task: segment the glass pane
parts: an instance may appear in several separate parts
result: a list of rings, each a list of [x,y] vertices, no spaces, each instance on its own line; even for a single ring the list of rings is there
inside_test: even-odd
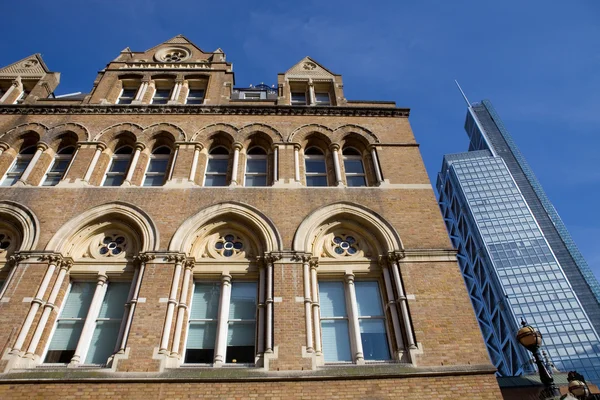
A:
[[[229,160],[227,158],[221,159],[209,158],[207,169],[207,172],[212,173],[225,173],[227,172],[228,164]]]
[[[305,160],[306,172],[309,173],[325,173],[326,171],[326,167],[325,160],[321,158],[314,158],[310,159],[306,158]]]
[[[255,322],[230,322],[228,326],[227,341],[227,346],[254,346],[255,340]]]
[[[361,338],[365,360],[389,360],[390,357],[385,328],[384,320],[378,319],[360,319],[359,322]]]
[[[20,178],[20,173],[19,175],[7,175],[3,181],[2,182],[0,186],[11,186],[18,181],[19,176]]]
[[[118,104],[131,104],[133,100],[133,98],[120,98],[118,102]]]
[[[305,93],[301,92],[292,92],[291,97],[292,95],[292,103],[306,103],[306,97]]]
[[[60,315],[60,318],[86,318],[96,285],[96,282],[76,282],[71,284],[71,289],[69,293],[65,304]]]
[[[357,187],[366,186],[366,182],[364,176],[346,176],[347,180],[347,183],[349,187]]]
[[[355,289],[357,302],[358,314],[360,316],[383,316],[383,311],[378,283],[375,281],[360,281],[355,283]]]
[[[90,346],[85,360],[85,364],[98,364],[105,365],[108,359],[114,352],[117,339],[120,327],[121,321],[98,321],[91,339]]]
[[[103,186],[121,186],[121,183],[122,185],[124,179],[124,175],[108,175],[105,180],[103,184]]]
[[[126,172],[130,162],[129,158],[125,159],[113,159],[113,162],[111,163],[110,172],[120,172],[124,173]]]
[[[69,164],[70,160],[71,159],[59,159],[54,162],[50,170],[52,172],[64,172],[67,168]]]
[[[266,173],[267,171],[267,162],[266,158],[258,159],[253,159],[249,158],[247,161],[246,172],[249,173]]]
[[[131,98],[135,97],[135,96],[137,92],[137,88],[135,89],[123,89],[121,96],[122,98],[125,97]]]
[[[43,186],[53,186],[57,185],[60,181],[62,177],[59,175],[50,175],[52,176],[47,176],[42,185]]]
[[[203,321],[201,322],[190,322],[186,348],[190,349],[214,349],[216,337],[217,322],[209,322]]]
[[[199,98],[203,98],[204,96],[204,90],[202,89],[190,89],[188,96],[188,98],[190,97]]]
[[[341,282],[319,282],[319,295],[321,316],[324,318],[331,317],[347,317],[344,289],[344,284]]]
[[[162,186],[164,182],[164,174],[159,174],[161,175],[154,175],[146,176],[144,181],[143,186]]]
[[[166,172],[169,161],[168,159],[151,159],[151,160],[148,167],[147,172]]]
[[[344,162],[344,166],[346,173],[349,173],[364,174],[364,170],[362,160],[358,159],[345,159]]]
[[[257,286],[256,282],[236,282],[232,284],[231,295],[231,299],[229,313],[229,319],[254,319],[256,312],[256,306]]]
[[[10,172],[21,173],[23,173],[27,167],[30,161],[30,157],[23,158],[19,157],[10,170]]]
[[[266,186],[267,186],[267,177],[264,175],[247,175],[246,177],[245,186],[253,187]]]
[[[56,328],[49,346],[49,350],[75,350],[77,346],[84,322],[82,321],[59,321]]]
[[[154,98],[166,98],[170,97],[171,91],[170,89],[157,89],[154,95]]]
[[[216,282],[203,282],[201,283],[195,283],[191,307],[190,319],[217,319],[218,313],[220,294],[220,283]]]
[[[103,318],[120,319],[123,317],[125,302],[126,304],[129,291],[131,286],[131,282],[109,282],[99,313],[98,318]]]
[[[227,180],[225,175],[207,175],[206,178],[205,182],[205,186],[227,186]]]
[[[306,178],[307,182],[307,186],[328,186],[327,183],[327,178],[324,176],[307,176]]]
[[[347,361],[352,361],[350,346],[348,324],[348,320],[321,320],[322,330],[322,337],[324,358],[326,362]]]
[[[316,101],[317,103],[321,103],[321,104],[325,103],[329,104],[330,102],[329,94],[327,93],[315,93]]]

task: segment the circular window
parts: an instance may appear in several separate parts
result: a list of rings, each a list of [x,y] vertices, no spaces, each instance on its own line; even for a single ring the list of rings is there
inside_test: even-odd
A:
[[[225,257],[230,257],[242,251],[244,246],[240,238],[232,234],[227,234],[227,235],[220,237],[218,241],[215,244],[215,248],[219,253]]]
[[[358,243],[356,239],[352,236],[348,235],[342,235],[338,235],[334,236],[333,241],[333,246],[334,252],[338,255],[343,255],[350,256],[356,254],[358,251]]]
[[[188,59],[191,55],[190,51],[184,48],[166,48],[160,50],[155,54],[155,58],[157,61],[164,62],[172,63],[184,61]]]
[[[106,235],[100,246],[99,253],[104,256],[116,256],[124,252],[126,248],[126,241],[125,237],[118,235],[114,235],[110,236]]]

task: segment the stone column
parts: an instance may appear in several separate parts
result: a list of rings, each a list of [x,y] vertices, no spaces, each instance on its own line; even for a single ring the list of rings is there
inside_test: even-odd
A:
[[[0,103],[3,103],[10,98],[13,97],[17,100],[19,98],[23,91],[23,87],[22,85],[21,78],[17,77],[12,83],[10,87],[6,92],[0,99]],[[13,94],[14,91],[17,91],[17,95],[16,98]],[[13,103],[16,101],[15,99]]]
[[[394,297],[393,285],[388,266],[382,261],[381,266],[383,272],[384,282],[386,290],[387,298],[387,305],[390,310],[390,314],[392,319],[392,323],[394,331],[394,337],[396,345],[396,349],[399,351],[404,350],[404,345],[402,337],[401,327]]]
[[[11,147],[8,144],[4,142],[0,142],[0,155],[9,148]]]
[[[412,330],[406,295],[405,294],[399,269],[398,260],[397,262],[398,256],[395,254],[390,254],[388,260],[390,262],[398,295],[397,303],[399,303],[401,316],[404,323],[405,334],[407,339],[408,345],[410,349],[416,349],[417,347]]]
[[[379,185],[380,184],[384,181],[383,180],[379,164],[376,148],[373,144],[370,148],[374,170],[376,174],[376,178]]]
[[[177,80],[174,85],[172,92],[171,90],[171,95],[169,99],[168,104],[177,104],[180,91],[181,91],[182,82],[181,80]]]
[[[227,344],[228,322],[228,318],[231,296],[231,276],[227,274],[222,274],[222,280],[221,293],[219,309],[218,323],[216,335],[217,335],[214,362],[214,366],[219,367],[226,362],[225,356]]]
[[[279,146],[274,144],[273,149],[273,183],[277,182],[279,173],[278,170],[278,164]]]
[[[193,160],[191,168],[189,177],[189,181],[194,182],[195,182],[195,178],[197,170],[198,162],[200,153],[203,147],[203,145],[199,143],[198,143],[196,144],[195,144]]]
[[[266,290],[266,277],[265,266],[263,260],[259,260],[259,285],[258,308],[258,343],[257,354],[262,355],[265,351],[265,312]]]
[[[346,283],[346,290],[348,294],[349,304],[348,316],[352,341],[354,345],[353,347],[354,353],[354,359],[357,364],[361,364],[364,363],[364,357],[358,317],[358,312],[355,288],[354,283],[354,274],[350,273],[345,275]]]
[[[266,319],[265,328],[266,332],[265,339],[265,353],[273,353],[273,305],[274,301],[273,296],[273,276],[274,262],[280,258],[278,255],[269,255],[264,258],[267,264],[266,277]]]
[[[42,315],[30,343],[25,357],[33,359],[38,345],[51,313],[56,307],[55,302],[63,283],[66,274],[73,264],[71,260],[60,261],[60,269],[49,297],[43,309]]]
[[[314,106],[316,103],[316,98],[314,86],[312,79],[310,79],[308,85],[309,93],[309,97],[308,101],[309,105]]]
[[[314,350],[313,344],[312,325],[312,312],[311,308],[312,304],[311,296],[310,273],[310,256],[306,255],[302,256],[303,268],[303,281],[304,297],[305,319],[306,338],[307,342],[307,352],[313,352]]]
[[[87,170],[83,180],[88,183],[89,183],[90,180],[95,168],[101,154],[106,148],[107,146],[103,143],[98,143],[93,157],[91,162]]]
[[[177,301],[176,298],[178,292],[180,276],[181,276],[182,265],[186,258],[182,255],[178,255],[174,256],[169,256],[168,261],[175,261],[175,267],[172,284],[167,306],[167,312],[160,344],[159,353],[164,354],[168,354],[168,346],[170,337],[172,322]]]
[[[175,149],[171,163],[166,181],[171,181],[172,179],[174,169],[181,143],[176,143],[175,145]]]
[[[61,179],[61,181],[65,180],[77,156],[81,148],[81,144],[78,144],[74,153],[70,160],[68,165]]]
[[[35,167],[35,166],[41,155],[48,147],[45,143],[41,142],[37,144],[37,148],[35,153],[33,157],[30,161],[27,167],[19,179],[18,182],[23,185],[28,185],[27,180],[29,176]]]
[[[301,147],[299,143],[294,143],[294,164],[295,172],[294,179],[296,182],[300,182],[300,170],[299,161],[299,151]]]
[[[0,290],[0,299],[3,297],[6,291],[11,280],[14,275],[19,263],[27,258],[27,257],[18,253],[13,253],[13,255],[9,256],[7,260],[7,264],[10,268],[10,271],[4,283],[4,284]]]
[[[187,303],[189,286],[192,275],[192,270],[194,266],[194,260],[192,259],[185,262],[185,271],[178,306],[178,310],[175,329],[173,337],[173,342],[171,356],[177,356],[179,353],[179,349],[181,338],[183,325],[185,317],[185,312],[188,308]]]
[[[341,173],[339,157],[339,151],[340,147],[338,144],[334,143],[330,146],[333,155],[334,167],[336,182],[336,186],[343,186],[343,183]]]
[[[20,351],[28,334],[36,314],[43,302],[43,298],[47,289],[55,269],[58,264],[62,259],[60,256],[56,255],[43,256],[43,260],[48,260],[49,265],[45,275],[34,299],[32,300],[30,308],[20,332],[14,345],[11,351],[11,354],[18,354]]]
[[[311,283],[312,301],[312,311],[314,334],[314,347],[316,355],[322,355],[321,340],[320,313],[320,307],[318,293],[317,266],[318,268],[318,258],[314,257],[310,260]]]
[[[132,184],[131,181],[141,152],[145,147],[144,143],[138,142],[136,143],[135,144],[135,151],[126,176],[124,182],[122,184],[127,186]]]
[[[238,185],[237,178],[238,180],[239,151],[244,147],[241,143],[237,142],[236,141],[233,145],[234,152],[233,161],[233,165],[231,179],[231,186],[235,186]]]
[[[97,279],[97,283],[82,330],[75,352],[71,360],[71,365],[78,365],[85,361],[81,357],[87,352],[92,337],[96,322],[96,319],[102,303],[107,287],[106,283],[109,278],[103,274],[98,274]]]

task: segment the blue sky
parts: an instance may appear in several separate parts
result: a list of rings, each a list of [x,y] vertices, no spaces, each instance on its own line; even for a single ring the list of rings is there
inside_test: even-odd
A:
[[[600,140],[600,2],[593,0],[572,1],[399,1],[230,1],[226,2],[114,0],[59,1],[14,1],[3,3],[3,22],[0,26],[2,37],[0,65],[5,65],[36,52],[41,53],[49,68],[62,73],[58,94],[90,90],[97,73],[126,46],[142,51],[181,33],[207,52],[221,47],[233,63],[238,87],[259,83],[276,83],[276,73],[284,71],[308,54],[331,70],[342,75],[347,99],[395,100],[399,106],[411,108],[411,122],[431,178],[435,178],[443,154],[466,151],[467,141],[463,128],[466,107],[454,84],[454,78],[459,81],[471,101],[490,99],[544,187],[596,275],[600,279],[600,171],[598,167]]]

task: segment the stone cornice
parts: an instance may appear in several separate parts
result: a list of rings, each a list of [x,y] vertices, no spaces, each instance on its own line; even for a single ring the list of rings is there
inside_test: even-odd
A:
[[[222,105],[92,105],[88,104],[80,105],[43,105],[34,104],[30,105],[0,105],[0,115],[47,115],[52,114],[67,115],[90,114],[94,115],[101,114],[162,114],[211,115],[262,115],[295,116],[339,116],[362,117],[408,117],[411,109],[403,108],[377,107],[347,107],[337,106],[329,107],[321,106],[317,107],[301,106],[274,106]]]

